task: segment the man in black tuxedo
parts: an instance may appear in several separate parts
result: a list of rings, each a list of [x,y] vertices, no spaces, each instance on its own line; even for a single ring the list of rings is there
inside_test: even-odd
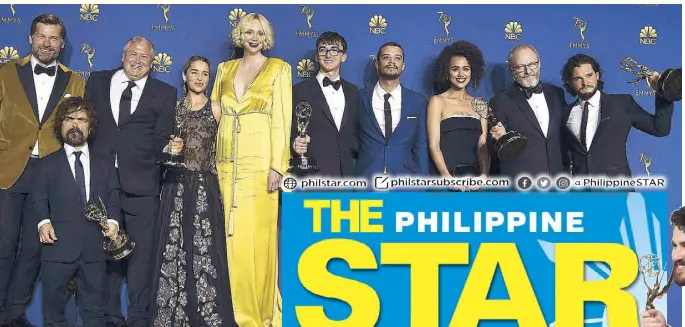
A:
[[[539,54],[533,46],[526,44],[520,44],[513,47],[509,53],[508,64],[515,82],[507,87],[508,88],[491,99],[490,105],[496,118],[501,122],[503,126],[495,126],[491,131],[491,136],[497,140],[505,131],[514,130],[522,134],[527,140],[527,147],[516,157],[507,161],[500,161],[495,152],[492,156],[491,173],[514,178],[521,174],[526,174],[531,176],[560,174],[568,171],[568,163],[563,160],[563,145],[561,132],[563,111],[566,105],[563,90],[556,86],[540,81],[541,61]]]
[[[342,36],[335,32],[323,32],[316,42],[316,60],[320,66],[319,72],[315,77],[296,84],[293,88],[293,117],[291,138],[295,157],[304,153],[317,160],[319,170],[316,175],[337,178],[354,176],[354,164],[358,154],[358,98],[356,86],[340,78],[340,66],[347,58],[347,42]],[[303,102],[308,103],[312,108],[311,120],[307,128],[308,139],[300,137],[297,127],[297,105]]]
[[[86,86],[86,99],[93,102],[101,118],[92,145],[93,150],[115,161],[122,189],[121,204],[124,225],[131,239],[136,245],[135,251],[127,260],[127,270],[119,263],[108,262],[108,278],[105,297],[107,326],[122,326],[124,322],[120,307],[121,279],[126,275],[129,300],[127,325],[131,327],[148,326],[148,306],[150,299],[150,283],[152,255],[159,200],[161,173],[157,160],[163,149],[169,142],[172,131],[177,92],[175,88],[161,81],[148,76],[154,55],[154,45],[145,37],[135,37],[126,44],[123,55],[123,68],[108,71],[92,72]]]
[[[602,71],[598,62],[590,56],[583,54],[578,54],[568,59],[561,72],[562,80],[567,92],[579,98],[567,107],[564,118],[567,146],[570,151],[573,175],[597,175],[615,177],[632,177],[626,154],[626,146],[628,135],[633,127],[651,135],[662,137],[669,135],[674,107],[673,103],[657,94],[655,98],[655,114],[653,115],[646,111],[628,94],[608,94],[603,92]],[[655,73],[651,78],[651,86],[655,87],[659,74]]]
[[[104,325],[104,308],[103,297],[106,266],[105,254],[102,246],[103,230],[98,223],[89,221],[85,218],[83,210],[89,201],[106,203],[108,215],[106,237],[113,237],[117,234],[120,211],[120,194],[118,177],[112,161],[90,151],[87,140],[99,119],[92,104],[80,97],[71,97],[57,108],[54,131],[58,140],[64,144],[64,148],[43,158],[39,164],[32,194],[33,205],[42,221],[37,222],[40,241],[43,245],[41,261],[43,321],[46,327],[69,327],[64,312],[66,302],[67,284],[75,275],[79,298],[79,312],[86,327],[100,327]]]

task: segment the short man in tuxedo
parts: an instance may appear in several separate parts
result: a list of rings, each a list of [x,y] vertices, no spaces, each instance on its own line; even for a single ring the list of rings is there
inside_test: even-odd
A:
[[[405,55],[402,46],[394,42],[389,42],[382,45],[378,51],[375,62],[379,80],[375,85],[360,90],[359,97],[361,102],[359,117],[360,151],[358,160],[356,164],[356,173],[373,183],[372,176],[382,174],[401,176],[416,175],[428,176],[429,164],[426,124],[427,102],[426,96],[400,85],[400,76],[405,67],[404,61]]]
[[[655,98],[655,114],[653,115],[646,111],[628,94],[608,94],[603,92],[602,71],[598,62],[593,58],[584,54],[578,54],[568,59],[561,72],[563,82],[567,92],[579,98],[567,107],[564,119],[567,147],[570,151],[573,170],[573,175],[595,175],[617,177],[617,176],[632,177],[626,154],[626,145],[629,132],[634,127],[643,132],[659,137],[667,136],[670,132],[672,115],[674,108],[673,103],[657,94]],[[655,87],[659,74],[655,73],[651,78],[651,86]]]
[[[122,58],[123,67],[112,70],[91,73],[86,88],[86,98],[94,104],[100,117],[95,139],[91,142],[92,150],[105,156],[115,162],[121,183],[121,208],[123,212],[123,226],[136,246],[134,252],[126,259],[127,269],[120,263],[108,262],[108,279],[105,294],[107,327],[125,325],[120,306],[121,280],[126,275],[129,300],[127,325],[131,327],[148,326],[148,307],[150,299],[151,267],[155,229],[158,212],[161,176],[160,167],[157,163],[158,156],[169,142],[173,127],[174,110],[177,99],[177,92],[175,88],[148,75],[151,68],[154,55],[154,45],[146,37],[134,37],[126,44]]]
[[[354,163],[358,155],[358,122],[357,115],[359,102],[358,97],[358,90],[356,86],[342,79],[340,75],[340,66],[347,58],[347,41],[337,33],[331,31],[322,33],[316,42],[317,53],[316,60],[321,67],[316,77],[296,84],[293,88],[293,113],[292,134],[294,156],[306,153],[317,160],[319,171],[315,175],[337,178],[354,176]],[[308,139],[300,137],[297,128],[297,105],[303,102],[308,103],[312,108],[311,120],[307,128]]]
[[[107,205],[105,209],[112,219],[108,219],[106,237],[113,237],[117,234],[120,211],[119,184],[113,161],[96,154],[89,149],[87,141],[98,120],[97,114],[92,104],[80,97],[71,97],[57,107],[54,132],[58,140],[64,144],[63,150],[57,151],[41,159],[31,195],[34,207],[42,220],[37,223],[40,241],[43,245],[41,271],[43,284],[42,293],[42,304],[44,327],[69,327],[64,312],[66,304],[67,283],[75,276],[79,297],[79,312],[86,327],[100,327],[104,325],[104,309],[103,296],[106,271],[106,260],[103,248],[103,230],[97,222],[88,221],[82,211],[89,201],[100,205],[100,200]]]
[[[673,281],[676,285],[681,287],[685,286],[685,207],[682,207],[672,213],[670,221],[673,228],[672,245],[672,262],[676,267]],[[662,312],[657,309],[652,309],[641,312],[641,327],[668,327],[666,320]]]
[[[33,222],[37,219],[35,210],[30,206],[30,194],[37,165],[40,159],[60,149],[61,145],[57,140],[53,131],[55,120],[54,109],[69,96],[84,96],[85,80],[71,71],[57,60],[64,46],[67,32],[61,20],[53,15],[45,14],[36,17],[31,24],[29,38],[31,54],[19,60],[6,63],[0,67],[0,253],[0,326],[32,326],[26,319],[25,310],[31,302],[40,267],[40,243]],[[16,253],[20,247],[22,253]]]
[[[568,172],[568,163],[564,162],[562,154],[564,152],[561,132],[563,111],[566,105],[563,90],[556,86],[539,81],[542,63],[538,52],[531,44],[518,44],[511,49],[508,59],[508,65],[515,81],[503,91],[491,99],[490,105],[496,118],[503,125],[491,129],[492,138],[498,139],[505,131],[514,130],[522,134],[527,140],[527,147],[516,157],[507,161],[499,160],[496,153],[491,156],[492,160],[491,169],[493,173],[512,178],[525,174],[532,176],[543,175],[554,175]]]

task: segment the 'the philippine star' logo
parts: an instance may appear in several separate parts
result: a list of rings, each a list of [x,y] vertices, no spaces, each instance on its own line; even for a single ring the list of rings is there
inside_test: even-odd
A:
[[[505,25],[505,39],[508,40],[521,40],[522,38],[522,32],[523,32],[521,24],[515,21],[511,21]]]
[[[242,18],[248,14],[242,9],[240,8],[236,8],[232,10],[231,10],[229,14],[229,23],[231,27],[231,28],[235,28]]]
[[[639,36],[640,40],[640,44],[645,45],[656,45],[657,37],[657,33],[656,29],[651,26],[644,26],[640,31]]]
[[[386,34],[387,30],[388,23],[384,17],[380,15],[373,15],[375,16],[371,17],[369,24],[368,22],[369,28],[369,32],[372,34],[378,35],[382,35]]]
[[[99,12],[100,14],[99,6],[96,4],[82,4],[79,11],[80,13],[80,20],[85,21],[90,21],[97,22],[99,18]]]
[[[0,49],[0,63],[5,63],[10,61],[19,59],[20,57],[18,52],[14,47],[8,46],[3,47],[5,48]]]
[[[300,78],[306,79],[307,78],[311,78],[312,74],[315,72],[315,68],[314,63],[312,60],[308,59],[302,59],[298,64],[296,68],[297,70],[297,76]]]
[[[582,42],[569,42],[569,48],[580,48],[589,49],[591,45],[587,42],[585,42],[586,37],[585,32],[587,29],[588,25],[587,21],[585,21],[578,17],[574,17],[574,27],[579,29],[580,35]]]
[[[16,17],[16,11],[14,6],[16,5],[10,3],[9,7],[11,14],[11,16],[6,16],[0,17],[0,23],[16,24],[20,24],[21,23],[21,19],[20,17]]]
[[[154,72],[165,73],[169,73],[171,70],[172,60],[171,56],[166,53],[159,53],[154,57],[153,62],[153,70]]]
[[[438,12],[438,21],[441,23],[445,33],[445,37],[435,36],[433,39],[433,43],[452,43],[454,42],[454,38],[450,36],[450,31],[449,27],[451,23],[452,18],[449,16],[444,12]]]
[[[309,37],[316,38],[317,36],[317,32],[312,30],[312,23],[311,21],[314,15],[314,10],[310,7],[306,5],[300,5],[301,9],[300,13],[306,17],[306,19],[307,25],[309,29],[310,30],[296,30],[295,32],[295,36],[300,37]]]
[[[154,24],[151,26],[152,30],[157,31],[172,31],[174,30],[174,26],[173,24],[169,24],[170,19],[169,16],[169,12],[171,8],[171,4],[159,4],[156,6],[162,10],[162,12],[164,20],[164,24]]]

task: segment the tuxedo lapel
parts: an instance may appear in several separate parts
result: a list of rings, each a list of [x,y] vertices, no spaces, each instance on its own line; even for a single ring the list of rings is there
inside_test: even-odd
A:
[[[600,113],[600,120],[596,131],[591,142],[590,149],[595,142],[595,141],[599,139],[609,123],[611,116],[611,111],[612,107],[610,102],[605,101],[607,95],[604,93],[600,93],[600,103],[599,107]]]
[[[112,122],[116,127],[117,121],[114,116],[113,111],[111,107],[111,94],[110,94],[112,86],[112,78],[118,69],[108,72],[104,81],[103,81],[101,90],[102,94],[103,108],[108,108],[106,116],[110,118]]]
[[[533,110],[524,95],[522,91],[520,91],[515,85],[510,88],[508,92],[510,96],[514,101],[521,112],[528,118],[531,123],[540,134],[544,135]]]
[[[57,104],[62,97],[66,88],[68,83],[71,76],[71,72],[63,71],[60,67],[56,67],[56,75],[54,85],[48,102],[45,111],[41,120],[40,125],[42,126],[51,114],[55,108]]]
[[[348,85],[347,81],[342,81],[342,86],[345,102],[344,110],[340,129],[342,130],[342,128],[346,123],[348,121],[351,114],[350,111],[352,107],[358,105],[355,103],[351,103],[354,98],[354,90],[351,85]]]
[[[32,67],[29,60],[24,66],[17,65],[17,71],[25,93],[31,105],[32,109],[37,121],[39,116],[37,101],[37,97],[35,89]]]
[[[373,111],[372,104],[373,88],[368,88],[363,91],[362,95],[362,99],[364,110],[372,124],[378,133],[378,135],[381,139],[385,140],[383,133],[380,128],[380,126]]]
[[[549,118],[548,127],[547,138],[550,138],[559,132],[557,128],[553,128],[557,122],[561,122],[562,112],[563,108],[559,108],[555,105],[561,101],[557,97],[555,93],[550,90],[547,85],[543,84],[543,93],[548,111]]]
[[[309,91],[317,105],[316,107],[319,108],[332,124],[335,125],[335,122],[330,111],[330,108],[326,100],[322,90],[318,83],[318,80],[315,78],[311,78],[308,82]]]
[[[410,112],[413,104],[411,100],[413,100],[408,96],[409,94],[408,89],[407,89],[401,85],[402,91],[400,98],[400,115],[398,123],[390,138],[391,139],[399,132],[401,127],[402,128],[404,124],[403,124],[406,119],[406,114]]]

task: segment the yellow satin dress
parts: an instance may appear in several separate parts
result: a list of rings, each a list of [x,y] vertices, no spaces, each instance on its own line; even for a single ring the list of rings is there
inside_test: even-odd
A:
[[[292,85],[291,66],[279,58],[268,58],[261,68],[254,81],[247,87],[242,98],[238,100],[235,92],[234,81],[240,59],[219,63],[211,99],[221,103],[222,115],[218,131],[216,147],[217,171],[224,204],[227,236],[227,254],[235,317],[240,327],[282,327],[282,298],[277,284],[278,274],[278,191],[268,193],[267,179],[271,168],[285,176],[290,156],[290,138],[292,110]]]

